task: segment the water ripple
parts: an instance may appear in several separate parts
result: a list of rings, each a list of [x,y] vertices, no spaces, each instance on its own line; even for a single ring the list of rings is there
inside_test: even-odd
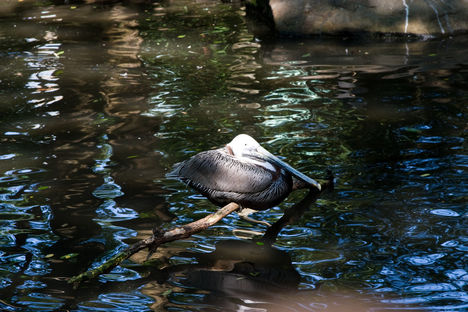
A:
[[[454,211],[450,209],[434,209],[430,211],[430,213],[435,215],[447,217],[457,217],[461,215],[455,211]]]
[[[142,277],[141,276],[137,271],[136,273],[136,271],[118,266],[118,267],[115,268],[110,272],[99,276],[99,280],[102,282],[108,282],[117,281],[122,282],[130,280],[134,280]]]
[[[32,260],[29,264],[29,265],[23,273],[29,276],[42,276],[46,275],[52,271],[52,268],[50,267],[50,263],[49,263],[43,259],[37,258]]]
[[[147,307],[153,303],[153,300],[139,292],[135,291],[136,292],[124,293],[113,293],[101,294],[97,300],[90,301],[79,304],[80,311],[121,311],[130,312],[153,311]]]
[[[456,144],[458,145],[463,143],[464,142],[464,138],[460,137],[450,137],[446,136],[444,137],[438,136],[422,136],[415,142],[419,143],[428,144],[438,144],[442,143],[451,144]]]
[[[416,285],[408,287],[407,291],[412,292],[432,292],[436,291],[439,292],[443,291],[444,292],[449,291],[453,291],[457,289],[458,288],[453,285],[448,283],[426,283],[428,284]]]
[[[111,199],[119,197],[125,194],[121,191],[121,187],[109,179],[108,181],[95,189],[93,192],[93,195],[98,198],[105,199]]]
[[[17,155],[13,153],[9,153],[11,154],[6,154],[0,155],[0,160],[5,160],[14,158]]]
[[[112,200],[107,200],[100,205],[96,211],[97,215],[96,220],[107,222],[113,222],[138,218],[138,213],[134,210],[129,208],[125,208],[117,206],[116,202]]]
[[[166,272],[175,272],[152,288],[151,298],[141,295],[146,289],[136,287],[160,271],[135,264],[136,268],[118,268],[97,281],[106,285],[84,285],[79,292],[60,286],[64,278],[93,263],[93,268],[103,262],[101,253],[113,254],[157,224],[165,228],[196,220],[217,208],[181,184],[171,184],[161,177],[173,163],[198,152],[223,145],[237,133],[247,132],[265,143],[266,147],[306,173],[322,179],[324,168],[331,167],[337,177],[336,190],[322,195],[302,217],[281,231],[274,245],[288,255],[287,265],[300,273],[300,282],[289,290],[303,297],[305,310],[326,309],[333,302],[321,303],[327,288],[338,294],[343,288],[393,301],[383,309],[466,310],[468,276],[465,263],[468,246],[466,231],[466,107],[468,72],[466,47],[468,39],[463,37],[428,40],[359,40],[287,38],[262,39],[248,29],[239,1],[194,1],[190,0],[134,5],[112,0],[96,7],[96,1],[73,1],[68,5],[55,5],[47,1],[7,1],[7,13],[0,26],[0,79],[2,83],[0,114],[0,285],[2,293],[0,309],[17,310],[142,311],[160,308],[170,310],[226,310],[240,308],[252,309],[275,308],[296,309],[297,304],[272,306],[283,298],[263,304],[256,298],[266,281],[255,279],[255,272],[235,282],[257,281],[253,299],[245,299],[226,284],[213,292],[173,282],[185,273],[176,270],[201,264],[194,262],[214,252],[217,244],[226,239],[249,240],[253,237],[235,237],[235,229],[263,232],[265,227],[249,225],[233,215],[190,239],[169,243],[155,254]],[[278,207],[256,214],[258,218],[274,222],[303,195],[297,191]],[[79,254],[71,261],[59,261],[59,253]],[[222,258],[212,260],[216,270],[229,262]],[[282,291],[272,291],[268,294],[276,299]]]
[[[433,254],[429,254],[420,256],[407,256],[406,259],[409,263],[414,265],[417,266],[425,266],[434,264],[437,260],[442,258],[447,255],[444,253],[437,253]]]
[[[26,280],[23,284],[17,287],[17,289],[41,289],[46,287],[48,285],[40,281],[28,280]]]
[[[65,300],[60,298],[55,297],[49,294],[41,293],[37,292],[33,292],[25,295],[17,295],[12,298],[12,300],[14,303],[23,305],[34,311],[53,311],[61,308]]]

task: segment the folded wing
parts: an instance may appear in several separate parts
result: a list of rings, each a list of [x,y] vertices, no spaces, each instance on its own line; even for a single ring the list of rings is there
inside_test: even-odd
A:
[[[183,181],[201,189],[240,193],[244,194],[261,192],[270,186],[275,178],[273,173],[253,163],[250,163],[225,153],[223,149],[202,152],[181,163],[176,164],[173,170],[166,176],[179,178]]]

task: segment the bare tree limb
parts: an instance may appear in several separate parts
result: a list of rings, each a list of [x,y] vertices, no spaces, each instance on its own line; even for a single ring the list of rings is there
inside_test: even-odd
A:
[[[162,244],[173,241],[187,238],[215,224],[229,214],[239,209],[239,205],[235,203],[231,203],[210,214],[203,218],[182,226],[174,228],[165,232],[154,230],[152,236],[146,239],[141,240],[125,249],[121,252],[115,255],[96,268],[87,271],[69,279],[68,283],[73,284],[75,289],[81,282],[95,278],[100,275],[108,272],[125,260],[134,254],[146,248],[150,249],[150,255]],[[282,228],[300,218],[305,211],[320,195],[323,191],[333,189],[333,175],[329,172],[328,180],[323,182],[321,192],[315,189],[311,189],[307,196],[297,204],[285,211],[284,216],[268,228],[262,240],[273,243]]]
[[[190,236],[203,230],[215,224],[223,218],[238,209],[240,206],[235,203],[231,203],[210,214],[203,218],[182,226],[165,232],[154,233],[151,237],[142,240],[128,247],[121,252],[115,255],[99,266],[73,277],[68,280],[68,283],[72,284],[76,287],[82,282],[96,277],[111,270],[125,260],[142,249],[149,248],[153,251],[160,245],[169,242],[190,237]]]
[[[330,171],[328,179],[329,180],[321,182],[321,191],[317,191],[317,190],[313,188],[309,190],[309,192],[302,200],[291,207],[285,210],[284,215],[268,228],[263,236],[260,240],[272,244],[276,241],[277,236],[284,227],[297,221],[309,208],[311,204],[315,202],[322,193],[328,190],[332,190],[334,186],[333,182],[334,178]]]

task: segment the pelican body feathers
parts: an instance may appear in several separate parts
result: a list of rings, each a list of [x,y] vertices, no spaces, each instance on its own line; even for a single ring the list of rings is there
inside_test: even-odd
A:
[[[315,181],[300,173],[271,154],[261,147],[254,139],[247,135],[241,133],[223,148],[201,152],[182,162],[176,164],[173,170],[166,176],[179,179],[206,197],[216,205],[223,206],[231,202],[235,202],[243,207],[258,210],[264,210],[277,205],[286,198],[293,189],[293,181],[305,177],[306,182],[301,185],[309,185],[308,181]]]

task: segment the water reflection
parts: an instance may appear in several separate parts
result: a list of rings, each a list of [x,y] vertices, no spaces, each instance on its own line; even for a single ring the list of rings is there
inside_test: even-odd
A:
[[[219,311],[237,311],[241,310],[258,311],[313,311],[325,309],[332,311],[348,311],[365,310],[369,308],[368,299],[352,293],[332,294],[325,290],[312,291],[298,288],[300,284],[301,276],[296,270],[288,253],[258,241],[254,242],[234,240],[226,240],[216,243],[214,251],[207,253],[181,251],[171,258],[191,259],[193,264],[182,263],[166,267],[160,271],[158,283],[147,283],[142,291],[149,296],[156,296],[153,309],[164,307],[169,310],[178,309],[188,311],[202,310]],[[161,275],[168,280],[170,287],[168,289],[162,284]],[[383,306],[374,302],[374,307]]]
[[[266,245],[240,241],[227,240],[217,243],[215,251],[209,254],[185,254],[186,258],[195,257],[198,264],[191,267],[186,265],[171,268],[167,270],[173,274],[182,270],[186,273],[181,277],[174,277],[173,283],[186,287],[193,287],[204,290],[209,291],[208,295],[202,296],[193,302],[194,305],[201,305],[218,306],[230,310],[253,308],[260,303],[274,299],[274,294],[287,296],[288,292],[296,288],[299,283],[300,276],[292,265],[290,257],[284,252]],[[170,296],[177,297],[177,292]],[[235,301],[229,298],[236,298]],[[238,299],[242,300],[236,303]]]
[[[14,170],[2,170],[2,187],[7,186],[7,193],[2,192],[2,204],[10,224],[1,230],[11,232],[2,247],[11,248],[3,257],[4,272],[10,272],[4,295],[11,300],[11,306],[2,304],[2,309],[12,309],[14,305],[25,306],[30,309],[51,310],[62,308],[65,303],[63,291],[57,291],[55,282],[26,280],[22,277],[62,276],[71,269],[76,272],[85,267],[105,249],[109,250],[121,244],[121,240],[134,235],[131,230],[100,223],[94,217],[97,212],[101,222],[111,222],[135,217],[136,212],[127,208],[111,207],[112,198],[122,194],[109,197],[109,190],[119,189],[106,167],[111,165],[108,161],[112,153],[99,162],[100,156],[107,146],[99,139],[116,120],[111,118],[120,116],[125,112],[119,108],[117,114],[112,114],[114,101],[105,109],[104,99],[112,99],[118,87],[115,83],[109,87],[105,85],[96,88],[101,80],[112,82],[114,78],[104,79],[109,73],[109,61],[117,63],[122,69],[140,67],[136,54],[139,49],[135,42],[134,15],[130,16],[115,6],[113,15],[89,14],[86,22],[77,27],[75,22],[82,20],[81,10],[72,12],[69,6],[52,6],[46,11],[41,8],[27,7],[14,33],[19,41],[25,35],[26,46],[18,45],[19,53],[8,52],[8,56],[15,61],[6,79],[12,87],[16,84],[21,91],[14,95],[17,100],[4,107],[7,115],[3,114],[0,128],[2,144],[6,149],[1,160],[11,162],[0,164],[1,168],[25,168]],[[100,30],[92,36],[110,38],[108,47],[97,42],[88,41],[90,32],[88,23],[100,24]],[[122,86],[127,86],[133,75],[119,72],[117,78],[126,79]],[[11,29],[16,19],[3,21],[2,30]],[[27,218],[13,218],[12,213],[23,212]],[[133,58],[135,65],[122,60],[129,55]],[[133,52],[119,53],[129,46]],[[95,161],[99,161],[94,172],[91,167]],[[39,19],[38,27],[31,27],[33,22]],[[82,6],[83,10],[90,12],[90,6]],[[107,240],[106,235],[115,236],[114,240]],[[103,225],[106,230],[99,236]],[[60,27],[56,28],[53,23],[60,23]],[[12,271],[16,262],[19,267]],[[119,102],[124,99],[118,94]],[[17,204],[8,204],[14,200]]]
[[[67,3],[7,2],[0,11],[0,81],[2,85],[0,115],[0,310],[75,310],[222,310],[243,307],[253,310],[334,310],[422,309],[463,311],[467,304],[465,261],[468,243],[466,220],[466,125],[467,37],[425,41],[359,41],[323,38],[266,40],[249,31],[238,3],[183,1],[94,1]],[[75,292],[64,279],[96,264],[129,243],[151,234],[153,226],[169,227],[198,219],[215,208],[183,185],[164,180],[165,169],[188,156],[223,144],[242,131],[250,134],[299,169],[319,178],[328,167],[338,176],[336,190],[322,197],[287,227],[268,229],[276,239],[272,247],[236,237],[234,230],[264,231],[232,216],[197,236],[161,247],[152,266],[142,265],[144,253]],[[257,213],[256,217],[273,223],[305,195],[299,191],[278,207]],[[265,260],[251,259],[254,255],[269,255]],[[238,250],[249,251],[240,257]]]

